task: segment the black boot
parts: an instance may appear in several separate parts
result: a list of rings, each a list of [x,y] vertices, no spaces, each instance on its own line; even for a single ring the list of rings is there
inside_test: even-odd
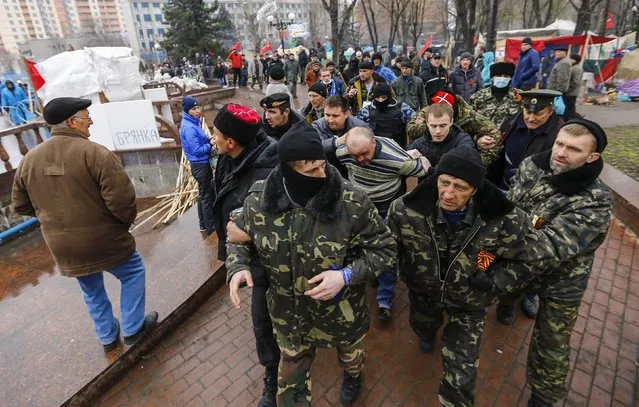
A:
[[[536,396],[532,395],[528,402],[528,407],[552,407],[552,404],[547,403],[543,401]]]
[[[129,346],[131,346],[138,342],[139,340],[154,328],[157,322],[159,316],[156,311],[152,311],[152,312],[146,315],[141,329],[137,333],[130,336],[124,336],[124,343]]]
[[[497,317],[497,321],[504,325],[513,325],[515,316],[514,306],[506,304],[499,303],[497,307],[496,313]]]
[[[344,405],[348,405],[353,403],[356,399],[360,393],[361,381],[361,373],[358,377],[354,377],[345,372],[344,374],[342,386],[341,391],[341,401]]]
[[[530,292],[525,295],[525,296],[522,300],[521,305],[523,313],[530,319],[535,319],[537,316],[539,306],[538,305],[539,301],[536,293]]]
[[[278,377],[277,373],[277,369],[267,368],[264,379],[264,388],[262,396],[258,404],[258,407],[276,407],[277,381]]]

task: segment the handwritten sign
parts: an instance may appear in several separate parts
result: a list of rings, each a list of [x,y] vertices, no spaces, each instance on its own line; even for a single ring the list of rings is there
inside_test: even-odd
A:
[[[91,106],[90,112],[94,122],[90,129],[92,140],[101,144],[112,150],[134,150],[160,147],[161,141],[157,126],[151,100],[137,100],[135,101],[117,102]]]

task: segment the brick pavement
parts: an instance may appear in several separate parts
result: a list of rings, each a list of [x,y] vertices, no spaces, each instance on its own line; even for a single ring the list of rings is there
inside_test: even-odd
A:
[[[225,287],[213,297],[145,360],[137,365],[98,401],[100,406],[141,406],[145,405],[206,406],[255,406],[261,393],[263,368],[257,363],[249,312],[248,291],[244,290],[242,311],[233,310],[228,299],[228,291]],[[571,388],[563,406],[633,406],[636,402],[637,369],[636,364],[639,346],[639,244],[635,236],[615,219],[607,238],[597,253],[595,264],[572,337],[571,371],[568,380]],[[436,391],[441,375],[441,358],[438,351],[433,355],[420,354],[416,337],[408,325],[408,301],[405,286],[400,283],[394,308],[395,318],[392,324],[384,326],[374,321],[365,341],[368,355],[363,381],[363,388],[357,406],[438,406]],[[533,324],[520,313],[512,327],[497,325],[493,306],[489,313],[483,339],[476,395],[476,406],[525,406],[530,393],[525,387],[525,366],[528,346]],[[341,375],[334,350],[320,350],[313,369],[313,397],[315,406],[338,406]],[[374,296],[369,292],[370,305],[374,305]]]

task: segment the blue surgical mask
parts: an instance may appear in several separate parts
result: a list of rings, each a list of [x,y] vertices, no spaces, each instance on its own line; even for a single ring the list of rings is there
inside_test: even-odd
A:
[[[499,88],[506,88],[509,84],[511,79],[506,77],[494,77],[493,79],[492,77],[493,85],[494,87]]]

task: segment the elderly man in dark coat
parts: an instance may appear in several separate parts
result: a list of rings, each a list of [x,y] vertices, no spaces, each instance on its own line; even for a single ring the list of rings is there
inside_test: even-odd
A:
[[[93,122],[87,109],[91,104],[90,100],[74,98],[57,98],[46,104],[43,113],[45,120],[52,125],[51,139],[27,153],[16,171],[11,200],[17,213],[28,216],[36,216],[40,222],[43,236],[63,276],[77,278],[98,337],[106,352],[118,346],[121,327],[126,345],[133,345],[156,324],[159,315],[155,311],[145,317],[145,268],[129,229],[136,217],[135,191],[118,157],[103,146],[89,140],[89,128]],[[104,269],[121,281],[121,309],[122,327],[114,315],[104,285]]]

